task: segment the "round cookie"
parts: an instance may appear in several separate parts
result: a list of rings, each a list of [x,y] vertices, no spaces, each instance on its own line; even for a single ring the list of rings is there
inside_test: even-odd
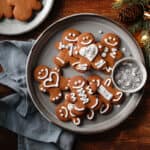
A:
[[[8,4],[13,7],[14,7],[13,10],[13,14],[15,18],[21,21],[26,21],[30,19],[33,15],[33,10],[40,10],[42,7],[42,5],[40,1],[38,0],[7,0]]]

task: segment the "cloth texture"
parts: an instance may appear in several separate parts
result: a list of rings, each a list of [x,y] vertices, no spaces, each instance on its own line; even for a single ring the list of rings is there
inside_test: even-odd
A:
[[[4,85],[12,89],[14,93],[5,97],[0,98],[0,126],[8,129],[18,134],[18,150],[71,150],[75,139],[75,135],[56,126],[49,122],[44,118],[41,115],[34,106],[28,94],[25,79],[26,81],[25,70],[27,57],[30,50],[34,42],[35,41],[29,41],[25,42],[21,41],[0,41],[0,65],[4,68],[4,72],[0,73],[0,84]]]

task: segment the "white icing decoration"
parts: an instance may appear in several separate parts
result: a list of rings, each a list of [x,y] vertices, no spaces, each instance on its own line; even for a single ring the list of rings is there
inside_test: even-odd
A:
[[[89,108],[94,109],[96,107],[98,107],[96,106],[100,103],[99,102],[98,98],[96,98],[95,104],[94,104]]]
[[[43,76],[38,76],[38,79],[42,80],[46,78],[48,76],[48,72],[49,73],[47,68],[45,68],[45,75]],[[42,75],[42,71],[43,73],[44,71],[42,68],[40,72]]]
[[[66,107],[62,106],[61,105],[61,109],[65,111],[65,116],[63,117],[68,118],[68,111]]]
[[[107,38],[110,40],[112,40],[112,37],[110,36]]]
[[[74,66],[80,64],[80,62],[75,62],[71,65]]]
[[[60,116],[63,117],[65,115],[61,113]]]
[[[45,90],[42,86],[40,89],[42,92],[46,92],[46,88]]]
[[[77,55],[78,53],[78,51],[73,52]]]
[[[124,51],[125,53],[126,49],[125,46],[124,48],[123,46],[122,51]]]
[[[59,85],[59,76],[57,72],[50,72],[49,77],[50,78],[45,79],[43,82],[43,86],[48,88],[53,87],[58,87]],[[48,84],[48,82],[52,82],[53,81],[52,77],[53,75],[56,76],[56,80],[54,84]]]
[[[67,37],[69,36],[65,36],[65,40],[69,42],[75,42],[79,39],[78,38],[77,36],[75,39],[71,39]]]
[[[72,113],[72,109],[74,109],[74,104],[69,103],[67,106],[68,110],[69,110],[69,114],[73,117],[77,116],[76,115]]]
[[[56,59],[60,61],[62,64],[65,64],[64,59],[63,61],[60,57],[56,57]]]
[[[105,68],[106,72],[110,73],[112,70],[112,68],[110,67],[105,67],[104,70]]]
[[[84,89],[83,88],[79,88],[78,90],[77,88],[78,97],[79,95],[80,99],[83,103],[84,104],[88,103],[89,102],[89,98],[88,98],[86,93]]]
[[[77,98],[76,99],[75,93],[71,93],[70,96],[71,94],[71,99],[74,103],[75,102]]]
[[[113,41],[116,41],[116,38],[113,38]]]
[[[93,95],[94,94],[91,88],[89,87],[91,86],[87,86],[86,89],[88,93],[88,94]]]
[[[53,98],[52,97],[52,101],[55,101],[57,99]]]
[[[120,96],[118,98],[114,98],[113,101],[116,102],[117,102],[122,98],[123,94],[122,92],[117,92],[115,96]]]
[[[85,40],[87,38],[83,37],[82,40]]]
[[[106,46],[104,49],[104,53],[105,51],[107,53],[109,50],[108,46],[107,48]]]
[[[99,30],[98,33],[103,34],[103,31],[101,30]]]
[[[104,51],[101,55],[104,59],[107,55]]]
[[[104,85],[108,87],[111,85],[112,81],[109,77],[106,81],[105,79]]]
[[[86,41],[88,42],[82,41],[81,42],[82,45],[87,45],[91,44],[93,40],[92,39],[90,40]]]
[[[69,56],[72,56],[74,48],[73,44],[71,43],[70,42],[67,46],[67,48],[69,51]]]
[[[75,118],[74,117],[73,122],[75,125],[80,125],[81,121],[80,122],[80,118]]]
[[[86,109],[84,108],[80,108],[75,105],[74,108],[76,110],[80,112],[84,111]]]
[[[107,45],[113,46],[117,46],[118,44],[118,42],[113,43],[109,42],[107,38],[105,38],[104,41]]]
[[[107,103],[105,108],[104,110],[102,106],[100,109],[100,114],[105,114],[107,111],[108,113],[108,111],[110,107],[109,103],[108,105]]]
[[[112,53],[111,51],[110,55],[114,60],[116,57],[117,52],[116,54],[117,50],[116,48],[113,48],[111,49]]]
[[[63,42],[59,42],[59,48],[57,48],[61,50],[65,48],[67,47],[63,44],[61,43]]]
[[[101,86],[100,85],[100,80],[96,80],[97,82],[97,87]]]
[[[62,95],[60,92],[59,94],[60,98]]]
[[[75,68],[78,70],[83,70],[83,71],[87,70],[87,66],[89,65],[85,64],[77,64],[79,65]]]
[[[109,101],[113,98],[113,94],[106,89],[102,84],[98,89],[99,94],[101,94],[105,99]]]
[[[98,45],[98,48],[101,49],[102,47],[102,45]]]
[[[74,85],[78,85],[78,82],[76,81],[75,80]]]
[[[89,112],[86,116],[88,120],[92,120],[94,118],[95,114],[93,110],[90,110],[90,114]]]
[[[74,89],[78,89],[82,88],[85,84],[85,82],[83,80],[81,84],[77,86],[73,86]]]
[[[79,85],[81,83],[83,82],[80,80],[78,80]]]
[[[92,44],[86,47],[82,47],[79,52],[80,55],[86,57],[89,61],[93,61],[93,60],[96,56],[98,53],[98,49],[96,45],[94,44]]]
[[[111,50],[112,52],[116,52],[118,50],[116,48],[112,48]]]
[[[77,35],[74,33],[71,35],[74,37]]]
[[[103,59],[101,59],[101,60],[95,63],[95,65],[97,68],[98,69],[99,69],[107,62]]]

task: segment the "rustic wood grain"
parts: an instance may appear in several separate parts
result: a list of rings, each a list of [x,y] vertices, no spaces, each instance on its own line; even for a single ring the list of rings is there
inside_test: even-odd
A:
[[[149,93],[150,85],[150,79],[148,79],[147,84],[145,88],[145,93],[140,104],[133,114],[125,121],[115,128],[111,130],[104,133],[93,135],[86,136],[78,135],[78,138],[75,144],[73,149],[76,150],[132,150],[130,149],[139,150],[149,150],[150,148],[150,108],[150,91]],[[111,5],[114,0],[56,0],[52,11],[46,20],[37,28],[33,31],[29,33],[23,35],[17,36],[4,36],[0,35],[0,40],[9,39],[23,40],[27,40],[32,38],[36,38],[49,24],[58,19],[62,17],[76,13],[86,12],[91,13],[97,13],[108,17],[112,19],[116,20],[118,11],[112,9]],[[0,129],[0,149],[10,150],[16,150],[16,136],[13,134],[3,129]],[[6,87],[0,87],[0,95],[10,94],[12,91],[7,89]]]

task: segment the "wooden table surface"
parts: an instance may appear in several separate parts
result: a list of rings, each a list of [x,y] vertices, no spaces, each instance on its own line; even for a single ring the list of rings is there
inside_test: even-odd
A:
[[[73,150],[130,150],[132,149],[137,150],[149,150],[150,148],[150,104],[149,99],[150,101],[150,96],[149,87],[150,89],[149,78],[147,84],[145,88],[145,93],[139,106],[129,118],[117,127],[111,130],[101,134],[85,136],[79,135],[77,140],[74,146]],[[23,35],[15,36],[6,36],[0,35],[0,40],[9,39],[23,40],[27,40],[32,38],[36,38],[46,27],[54,21],[62,17],[76,13],[86,12],[91,13],[97,13],[108,17],[112,19],[116,20],[118,12],[111,7],[113,0],[55,0],[54,8],[46,20],[37,28],[31,32]],[[17,136],[13,133],[2,128],[0,128],[0,149],[7,150],[17,150],[17,142],[16,138]],[[0,96],[7,95],[13,91],[5,87],[0,86]],[[0,72],[2,69],[0,66]]]

